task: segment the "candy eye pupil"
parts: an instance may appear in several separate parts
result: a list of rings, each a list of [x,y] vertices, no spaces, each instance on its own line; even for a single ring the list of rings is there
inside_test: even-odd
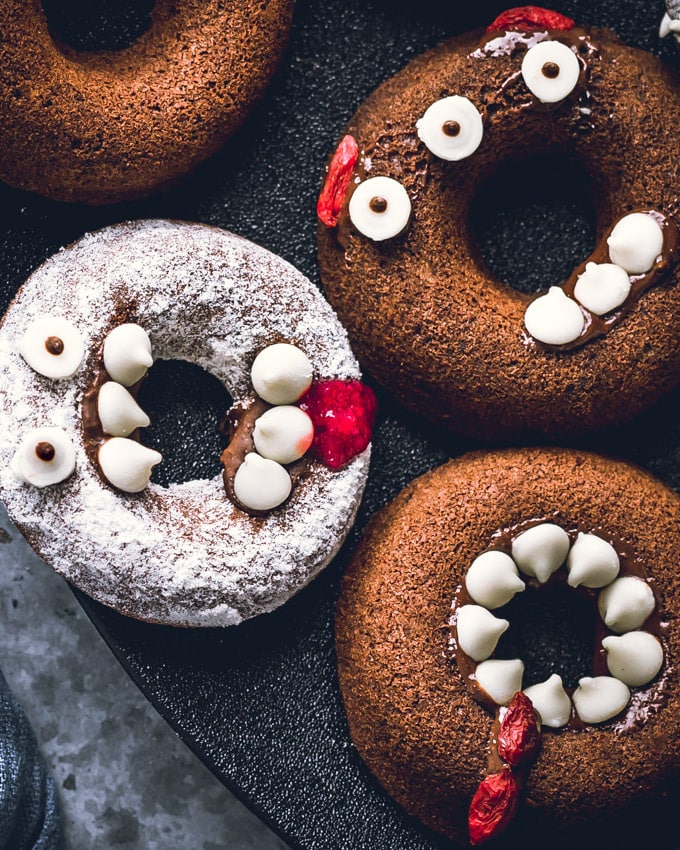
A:
[[[560,73],[560,69],[558,64],[554,62],[547,62],[542,65],[541,71],[544,76],[549,79],[554,79],[558,77]]]
[[[40,460],[48,462],[54,459],[55,453],[55,449],[53,445],[46,441],[42,441],[36,444],[35,451],[36,455]]]
[[[388,204],[387,200],[383,197],[379,196],[374,196],[369,202],[369,207],[373,213],[383,213],[387,210]]]
[[[451,137],[455,137],[459,135],[461,131],[461,127],[460,123],[454,120],[447,120],[442,126],[442,130],[445,135]]]
[[[59,355],[63,353],[64,349],[64,343],[62,339],[56,336],[49,336],[45,341],[45,347],[48,352],[53,355]]]

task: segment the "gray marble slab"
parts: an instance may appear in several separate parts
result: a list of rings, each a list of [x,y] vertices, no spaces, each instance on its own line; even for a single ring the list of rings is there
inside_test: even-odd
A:
[[[67,584],[33,553],[0,507],[0,668],[26,711],[58,787],[69,850],[223,850],[285,850],[285,845],[223,786],[189,750],[132,683],[75,600]]]

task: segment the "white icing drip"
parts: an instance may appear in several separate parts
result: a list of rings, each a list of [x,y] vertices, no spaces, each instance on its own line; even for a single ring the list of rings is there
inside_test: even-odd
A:
[[[255,534],[252,519],[235,508],[225,497],[221,476],[162,487],[153,483],[139,496],[124,496],[105,485],[86,455],[81,437],[81,401],[100,346],[119,301],[137,297],[135,318],[152,336],[156,357],[192,361],[222,380],[236,401],[250,393],[250,366],[257,352],[277,338],[302,344],[320,379],[356,379],[361,377],[340,322],[309,280],[282,259],[241,238],[208,226],[159,221],[145,221],[119,225],[90,235],[49,259],[23,286],[0,327],[0,491],[13,521],[34,539],[40,555],[68,580],[100,601],[138,617],[187,626],[230,625],[277,607],[313,578],[335,556],[355,515],[368,471],[369,449],[337,473],[317,464],[282,509],[262,519]],[[47,306],[78,325],[87,344],[84,366],[72,381],[47,382],[25,365],[14,344],[30,320],[45,313]],[[76,474],[48,493],[20,484],[8,468],[20,434],[29,427],[46,424],[62,426],[76,442]],[[32,410],[19,427],[14,414],[15,404],[24,410],[28,401]],[[79,284],[63,286],[65,279]]]

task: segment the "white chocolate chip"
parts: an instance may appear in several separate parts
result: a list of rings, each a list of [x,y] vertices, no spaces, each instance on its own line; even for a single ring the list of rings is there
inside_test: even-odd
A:
[[[263,457],[285,464],[291,463],[303,456],[311,445],[314,435],[314,427],[309,415],[296,406],[283,405],[271,408],[256,420],[253,435],[255,449]]]
[[[48,315],[40,317],[29,323],[17,344],[19,352],[30,367],[43,376],[53,379],[66,379],[72,377],[78,370],[84,354],[84,342],[81,334],[71,322],[61,317]]]
[[[543,103],[553,103],[561,101],[569,95],[577,85],[580,74],[580,65],[574,52],[566,45],[557,41],[543,41],[529,48],[524,57],[521,67],[522,76],[531,93]]]
[[[489,609],[495,609],[508,603],[516,593],[525,590],[525,583],[519,576],[516,564],[509,555],[497,550],[491,550],[481,554],[474,560],[465,577],[465,586],[472,599],[477,603]]]
[[[585,677],[580,679],[578,688],[574,691],[572,699],[579,719],[585,723],[594,724],[605,722],[624,710],[630,699],[630,692],[627,686],[620,680],[609,676],[600,676],[596,677]]]
[[[103,356],[104,366],[111,379],[127,387],[132,385],[146,375],[148,369],[153,363],[153,358],[151,352],[151,344],[147,333],[141,326],[131,323],[125,323],[114,328],[105,338],[103,350]]]
[[[497,705],[505,705],[509,703],[515,693],[521,689],[524,666],[523,662],[519,659],[504,660],[500,659],[489,659],[478,664],[474,675],[478,684]]]
[[[57,427],[43,427],[34,429],[25,434],[10,463],[10,467],[17,478],[36,487],[43,487],[62,482],[74,472],[76,458],[74,445],[65,431]]]
[[[609,263],[598,264],[593,262],[588,262],[585,271],[579,276],[574,289],[574,296],[581,305],[594,314],[600,316],[609,312],[622,305],[630,294],[631,284],[628,273],[621,266]]]
[[[137,428],[149,426],[150,422],[149,418],[125,387],[114,381],[107,381],[101,387],[98,394],[97,403],[98,416],[104,433],[114,436],[126,437]]]
[[[254,389],[260,397],[271,404],[280,405],[291,405],[304,394],[311,384],[313,376],[313,367],[307,355],[298,347],[288,343],[276,343],[265,348],[255,357],[251,370],[251,379]]]
[[[237,499],[246,508],[256,511],[269,511],[281,504],[288,498],[292,487],[290,476],[286,469],[275,461],[261,457],[253,452],[246,455],[244,461],[238,469],[234,479],[234,491]]]
[[[600,615],[607,626],[613,631],[620,633],[631,631],[640,628],[655,608],[655,599],[652,589],[643,579],[633,576],[624,576],[617,579],[601,591],[598,600],[598,607]]]
[[[448,161],[458,161],[471,155],[479,146],[483,137],[483,124],[481,115],[472,102],[466,97],[455,95],[438,100],[431,104],[416,124],[418,135],[433,155]]]
[[[647,632],[635,630],[622,635],[605,637],[601,642],[607,653],[607,667],[612,675],[630,687],[638,687],[646,684],[652,680],[659,672],[663,663],[663,650],[659,641],[655,636]]]
[[[548,292],[533,300],[526,309],[524,319],[526,328],[530,335],[540,342],[552,345],[562,345],[575,341],[581,334],[585,326],[585,317],[582,310],[576,302],[568,297],[560,287],[553,286],[549,288]]]
[[[482,661],[488,658],[493,652],[501,635],[506,631],[509,625],[508,620],[496,617],[484,607],[477,605],[465,605],[460,607],[457,613],[456,625],[458,646],[467,655],[475,661]]]
[[[650,270],[663,249],[663,233],[661,227],[654,217],[647,213],[631,213],[618,221],[607,240],[611,260],[630,274],[644,274]]]
[[[411,213],[411,201],[405,188],[397,181],[389,177],[379,176],[364,180],[355,189],[350,199],[348,210],[352,223],[360,233],[374,241],[380,241],[394,237],[405,229],[409,221]]]
[[[672,33],[676,40],[680,41],[680,20],[671,18],[668,12],[665,12],[662,18],[659,29],[659,37],[664,38]]]
[[[572,588],[582,585],[589,588],[599,588],[609,584],[617,577],[620,566],[619,558],[615,550],[608,542],[593,534],[579,533],[577,538],[567,557],[568,583]]]
[[[565,561],[569,548],[569,537],[563,529],[552,523],[543,523],[527,530],[514,539],[512,546],[512,556],[519,569],[524,573],[535,578],[541,583],[545,583],[550,577]]]
[[[528,696],[541,718],[542,725],[552,728],[560,728],[566,725],[571,717],[572,703],[563,686],[561,676],[553,674],[543,682],[535,684],[524,689],[524,693]]]
[[[102,444],[98,452],[98,462],[101,470],[106,479],[117,489],[129,493],[135,493],[140,492],[148,486],[152,468],[162,461],[162,455],[158,452],[147,447],[133,440],[120,437],[111,437]]]

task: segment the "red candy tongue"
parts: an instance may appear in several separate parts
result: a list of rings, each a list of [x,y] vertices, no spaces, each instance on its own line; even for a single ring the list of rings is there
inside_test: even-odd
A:
[[[357,143],[351,135],[346,135],[341,141],[330,163],[325,181],[317,203],[317,214],[322,223],[329,227],[336,227],[338,218],[344,200],[359,153]]]
[[[298,402],[299,407],[309,415],[313,422],[315,433],[310,453],[331,469],[340,469],[366,448],[371,439],[377,408],[376,399],[371,389],[359,381],[328,380],[313,384]]]
[[[500,14],[487,29],[487,32],[500,31],[511,31],[520,32],[540,30],[570,30],[575,26],[575,22],[566,16],[554,11],[540,7],[527,5],[513,8]]]

